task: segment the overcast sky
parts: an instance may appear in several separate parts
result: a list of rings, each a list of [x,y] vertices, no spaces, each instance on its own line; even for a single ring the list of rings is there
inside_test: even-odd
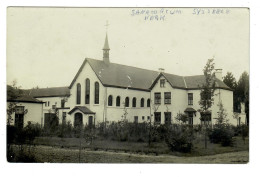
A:
[[[7,83],[10,84],[15,78],[19,85],[26,89],[38,86],[41,88],[48,87],[69,86],[72,80],[85,58],[102,59],[102,50],[104,43],[106,31],[106,20],[109,24],[107,31],[110,49],[110,62],[154,70],[160,68],[164,68],[166,72],[183,76],[203,74],[202,70],[208,59],[214,57],[215,59],[216,68],[222,68],[224,76],[228,70],[238,79],[243,71],[249,72],[249,12],[247,8],[212,9],[205,8],[200,10],[192,8],[177,8],[173,9],[169,8],[120,8],[8,8],[7,19]]]

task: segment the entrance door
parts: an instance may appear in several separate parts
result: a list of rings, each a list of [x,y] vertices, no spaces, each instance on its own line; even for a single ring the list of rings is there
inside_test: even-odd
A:
[[[194,113],[190,112],[188,114],[188,121],[189,125],[193,125],[193,114]]]
[[[89,116],[88,120],[89,119],[88,121],[89,125],[89,127],[91,127],[93,126],[93,116]]]
[[[15,109],[15,126],[19,128],[19,129],[23,128],[24,124],[24,106],[16,106]]]
[[[138,123],[138,116],[134,116],[134,123]]]
[[[24,122],[24,114],[15,114],[15,126],[20,129],[23,128]]]
[[[74,117],[74,127],[81,126],[83,125],[83,117],[81,113],[76,113]]]

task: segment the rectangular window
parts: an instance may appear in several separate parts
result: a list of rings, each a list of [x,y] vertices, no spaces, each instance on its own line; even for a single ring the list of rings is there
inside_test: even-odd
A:
[[[48,100],[48,108],[50,106],[50,102]]]
[[[171,112],[166,112],[164,113],[165,115],[165,124],[171,124]]]
[[[161,104],[161,93],[157,92],[158,93],[154,93],[154,98],[155,96],[154,101],[155,99],[155,104]]]
[[[154,113],[155,117],[155,122],[153,123],[157,124],[161,124],[161,112],[156,112]]]
[[[160,79],[160,87],[165,87],[165,79]]]
[[[171,104],[171,92],[164,92],[164,103],[167,104]]]
[[[48,102],[45,102],[45,107],[49,106],[48,105]]]
[[[193,93],[188,93],[188,105],[193,105]]]
[[[146,119],[145,118],[145,116],[142,116],[142,120]]]
[[[134,116],[134,123],[138,123],[138,116]]]
[[[147,120],[150,120],[150,116],[147,116]]]

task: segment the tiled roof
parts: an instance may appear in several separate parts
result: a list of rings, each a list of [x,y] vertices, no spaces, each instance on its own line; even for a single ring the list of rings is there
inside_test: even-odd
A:
[[[91,110],[84,106],[76,106],[67,114],[72,114],[74,111],[79,110],[83,113],[86,114],[94,114],[96,113],[91,111]]]
[[[203,84],[204,82],[205,84],[205,76],[203,75],[198,75],[194,76],[186,76],[184,77],[187,87],[187,88],[194,89],[201,87]],[[229,89],[231,90],[224,82],[218,79],[216,79],[216,87],[218,88]]]
[[[36,103],[45,103],[41,101],[36,99],[31,96],[27,95],[22,95],[20,96],[15,99],[10,99],[7,101],[14,102],[21,102]]]
[[[38,98],[36,97],[61,97],[68,96],[70,95],[70,91],[68,87],[54,87],[50,88],[43,88],[35,89],[31,89],[27,91],[28,95]]]
[[[160,76],[159,72],[151,70],[143,69],[135,67],[112,63],[106,65],[102,60],[98,60],[86,58],[83,63],[77,74],[71,83],[70,88],[71,88],[87,61],[89,63],[92,69],[93,69],[97,76],[104,86],[120,87],[123,88],[136,89],[148,91],[151,89]],[[172,87],[186,89],[199,89],[205,81],[204,75],[192,76],[180,76],[172,74],[166,73],[162,73],[170,83]],[[222,88],[227,89],[231,89],[225,85],[222,81],[218,80],[216,86]]]
[[[139,89],[148,90],[159,74],[159,72],[129,66],[112,63],[108,65],[106,65],[103,61],[91,59],[87,59],[87,60],[101,82],[106,86],[114,86],[128,88],[132,88]]]

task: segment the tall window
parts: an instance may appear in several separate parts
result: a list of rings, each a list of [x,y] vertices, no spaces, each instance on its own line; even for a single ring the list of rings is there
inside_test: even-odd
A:
[[[141,104],[140,102],[141,107],[144,107],[144,98],[142,98],[141,100]]]
[[[113,104],[113,99],[112,95],[109,95],[108,100],[108,106],[112,106]]]
[[[160,79],[160,87],[165,87],[165,79]]]
[[[65,106],[65,99],[61,99],[61,108],[64,108]]]
[[[156,124],[160,124],[161,122],[161,112],[156,112],[154,113],[155,117],[155,122],[154,123]]]
[[[89,104],[90,102],[90,80],[88,79],[86,79],[85,92],[85,104]]]
[[[193,105],[193,93],[188,93],[188,105]]]
[[[126,97],[125,100],[125,107],[129,107],[129,97]]]
[[[81,86],[78,82],[77,87],[77,93],[76,100],[76,104],[81,104]]]
[[[116,106],[119,107],[120,107],[120,96],[117,96],[116,101]]]
[[[147,99],[147,107],[150,107],[150,99]]]
[[[136,107],[136,98],[134,97],[132,101],[132,107]]]
[[[171,104],[171,92],[164,92],[164,103],[167,104]]]
[[[99,83],[97,82],[95,82],[95,97],[94,104],[99,104]]]
[[[171,112],[166,112],[164,113],[165,115],[165,124],[171,124]]]
[[[154,103],[157,104],[161,104],[161,93],[157,92],[158,93],[154,93],[155,98],[153,99],[155,100]]]

